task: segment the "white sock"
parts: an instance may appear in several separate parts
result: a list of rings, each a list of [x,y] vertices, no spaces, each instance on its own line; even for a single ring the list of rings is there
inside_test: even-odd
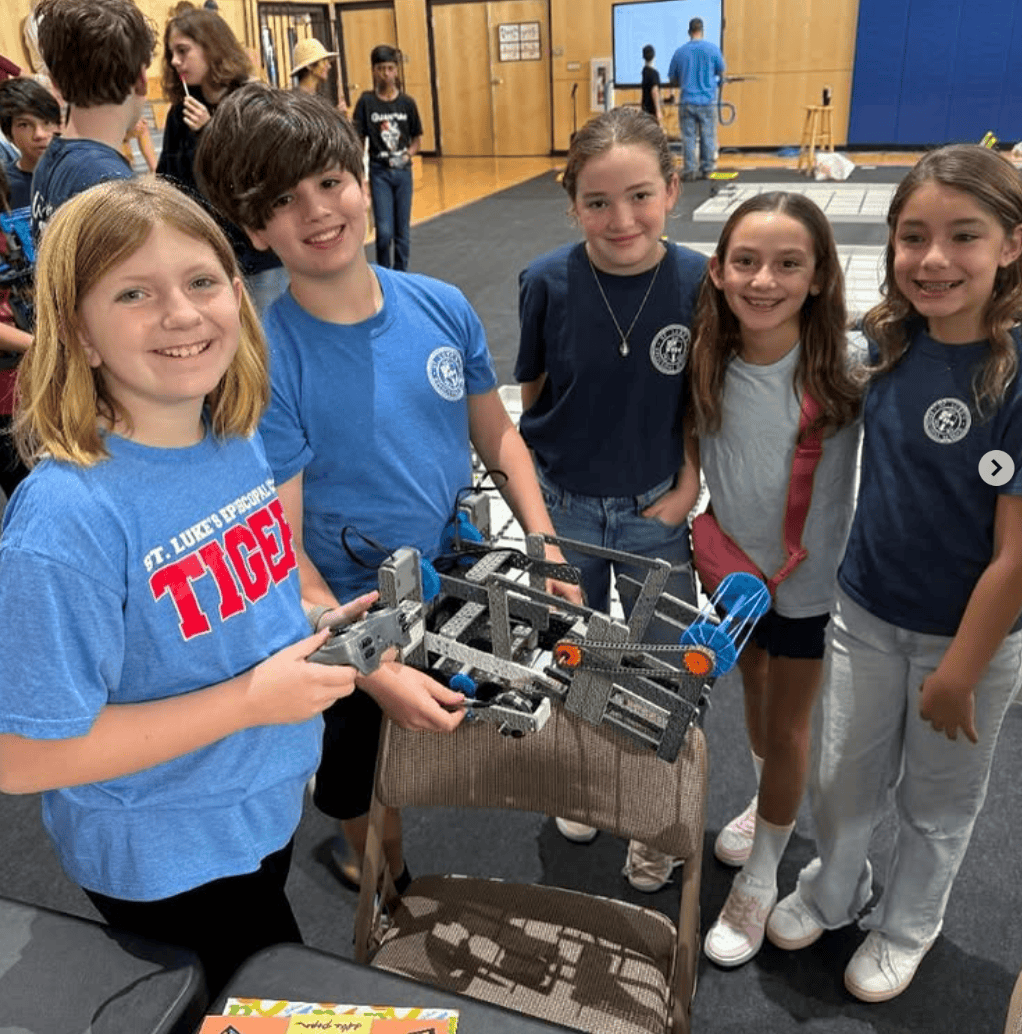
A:
[[[757,792],[760,783],[764,763],[764,759],[752,751],[751,754],[754,765],[756,777]]]
[[[779,863],[794,828],[794,823],[784,826],[778,826],[764,820],[761,815],[757,815],[756,829],[751,853],[742,871],[744,875],[755,882],[757,886],[771,893],[776,889],[776,875]]]

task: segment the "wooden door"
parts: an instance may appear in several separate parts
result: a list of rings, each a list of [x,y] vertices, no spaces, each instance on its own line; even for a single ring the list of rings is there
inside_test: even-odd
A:
[[[481,156],[494,154],[489,52],[487,44],[487,3],[450,3],[433,5],[432,26],[435,61],[435,77],[440,133],[439,142],[441,153],[450,156]]]
[[[375,46],[385,44],[397,48],[397,33],[393,3],[350,6],[338,5],[336,9],[341,29],[341,40],[343,50],[346,94],[352,111],[362,91],[373,90],[370,55]]]
[[[488,3],[494,136],[494,153],[498,155],[544,155],[549,153],[551,144],[550,53],[546,0],[500,0]],[[508,36],[518,35],[517,59],[501,60],[502,56],[512,57],[516,51],[514,39],[509,42],[501,54],[501,27]]]
[[[442,154],[464,156],[548,155],[551,145],[550,56],[547,0],[497,0],[493,2],[455,2],[436,0],[430,6],[440,145]]]

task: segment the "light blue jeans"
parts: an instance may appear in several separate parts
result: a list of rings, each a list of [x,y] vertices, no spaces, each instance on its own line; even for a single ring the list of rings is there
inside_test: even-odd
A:
[[[980,741],[974,746],[961,731],[953,742],[920,717],[918,699],[922,680],[936,669],[952,638],[916,633],[890,625],[866,611],[839,589],[830,629],[824,686],[814,712],[809,787],[819,857],[803,870],[798,883],[801,898],[817,920],[829,929],[853,923],[872,895],[871,870],[867,858],[872,832],[893,795],[898,820],[896,838],[881,899],[860,924],[867,929],[876,929],[904,948],[923,948],[940,933],[948,898],[985,798],[996,741],[1005,714],[1017,688],[1022,660],[1022,631],[1006,637],[975,689],[975,725]]]
[[[717,111],[715,105],[698,105],[681,102],[680,107],[680,118],[684,149],[684,173],[694,176],[697,171],[704,176],[709,174],[715,168]],[[697,163],[696,148],[697,134],[699,143],[699,158]]]
[[[586,543],[670,562],[673,570],[664,591],[693,605],[696,601],[692,573],[688,523],[671,527],[655,518],[642,517],[641,513],[674,486],[675,478],[670,478],[637,497],[592,497],[569,492],[540,476],[539,481],[548,510],[558,535]],[[611,561],[566,550],[565,559],[580,569],[584,591],[589,607],[606,613],[610,604],[611,576],[626,574],[641,582],[645,577],[646,569],[633,565],[614,565]],[[657,627],[655,621],[647,634],[653,642],[678,642],[679,632]],[[627,615],[635,598],[626,591],[622,596],[622,604]]]

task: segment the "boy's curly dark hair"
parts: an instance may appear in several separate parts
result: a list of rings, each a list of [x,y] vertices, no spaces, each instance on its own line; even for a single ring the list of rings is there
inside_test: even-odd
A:
[[[363,148],[350,122],[325,99],[301,91],[275,89],[254,81],[229,94],[218,106],[216,114],[203,131],[193,167],[201,190],[231,221],[244,228],[262,230],[271,217],[275,201],[307,177],[336,167],[350,172],[360,184],[363,180]]]

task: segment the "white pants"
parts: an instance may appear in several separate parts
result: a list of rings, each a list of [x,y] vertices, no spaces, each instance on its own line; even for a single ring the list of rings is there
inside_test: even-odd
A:
[[[809,790],[819,855],[799,876],[799,893],[812,914],[828,929],[854,922],[872,895],[871,872],[867,857],[871,836],[893,792],[898,820],[896,838],[882,897],[860,925],[878,930],[907,949],[929,945],[940,931],[949,894],[985,798],[997,736],[1019,680],[1022,661],[1022,631],[1006,637],[975,689],[975,725],[980,741],[973,745],[960,730],[954,742],[919,717],[918,698],[922,680],[936,669],[952,638],[922,634],[895,627],[865,611],[840,590],[830,629],[823,690],[814,711]]]

